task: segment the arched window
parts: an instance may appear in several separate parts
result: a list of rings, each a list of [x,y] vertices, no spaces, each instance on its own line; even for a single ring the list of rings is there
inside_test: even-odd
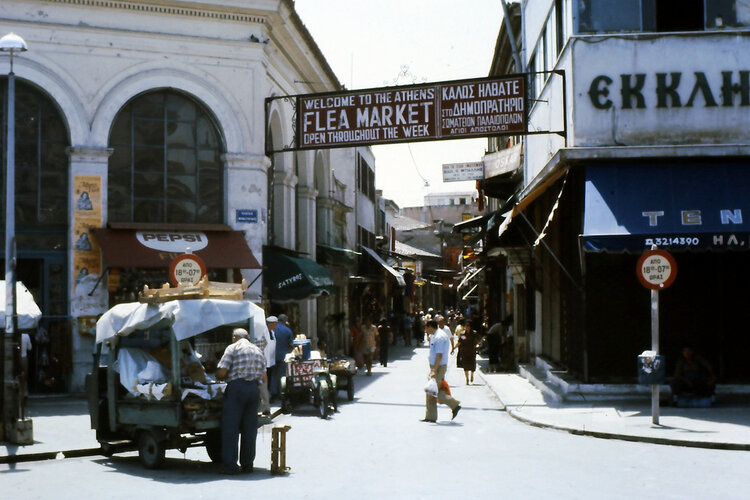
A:
[[[65,149],[69,146],[68,131],[59,110],[49,97],[31,85],[16,79],[15,92],[15,163],[16,239],[18,251],[31,250],[66,250],[68,218],[68,157]],[[3,173],[0,182],[4,194],[7,132],[7,78],[0,80],[2,100],[0,107],[2,122],[2,139],[0,143],[0,153],[2,157]],[[5,202],[3,197],[2,207],[3,221],[5,220]],[[0,232],[4,232],[4,223]]]
[[[224,223],[223,204],[223,174],[221,158],[223,146],[217,127],[206,109],[187,96],[170,90],[161,90],[143,94],[133,99],[118,113],[110,133],[109,144],[114,150],[109,162],[108,219],[114,222],[209,223]]]

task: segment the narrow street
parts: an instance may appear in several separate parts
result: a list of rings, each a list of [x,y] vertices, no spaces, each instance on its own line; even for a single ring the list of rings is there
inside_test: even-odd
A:
[[[170,450],[165,468],[155,471],[144,470],[134,452],[113,457],[88,457],[4,465],[0,471],[4,491],[18,492],[8,498],[74,498],[89,497],[130,498],[144,493],[156,498],[215,498],[248,494],[255,498],[410,498],[498,498],[509,494],[530,498],[746,498],[744,471],[750,467],[750,453],[707,450],[597,439],[530,427],[511,418],[478,376],[475,385],[466,387],[462,373],[452,366],[448,377],[454,395],[462,402],[462,410],[453,422],[447,407],[440,407],[438,424],[420,423],[424,413],[422,386],[425,374],[427,348],[396,349],[387,368],[375,367],[371,378],[358,374],[355,402],[341,402],[338,413],[325,421],[316,416],[315,408],[302,406],[275,419],[275,425],[289,425],[287,459],[289,475],[270,476],[270,427],[259,432],[255,474],[229,477],[219,475],[202,448],[189,449],[185,455]],[[61,432],[88,433],[86,415],[67,416]]]

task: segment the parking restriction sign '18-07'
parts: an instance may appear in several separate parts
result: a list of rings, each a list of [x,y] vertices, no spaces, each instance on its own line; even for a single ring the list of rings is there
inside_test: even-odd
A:
[[[673,256],[669,253],[663,250],[647,250],[639,259],[636,270],[639,280],[644,287],[654,290],[662,290],[670,286],[675,280],[677,273],[677,265]]]
[[[173,285],[178,286],[191,286],[197,284],[200,280],[207,272],[205,264],[201,258],[193,254],[182,254],[177,257],[171,262],[169,276]]]

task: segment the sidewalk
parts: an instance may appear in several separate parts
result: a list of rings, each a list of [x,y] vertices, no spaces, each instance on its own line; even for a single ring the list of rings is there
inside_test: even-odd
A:
[[[518,374],[506,373],[485,373],[480,368],[477,372],[479,376],[503,403],[507,412],[518,420],[531,425],[601,438],[706,448],[750,451],[750,405],[743,403],[723,403],[719,401],[714,407],[705,409],[691,408],[661,407],[659,425],[653,425],[650,401],[634,400],[581,403],[561,403],[546,399],[540,390]]]
[[[100,446],[95,437],[95,431],[91,429],[87,401],[82,397],[78,398],[69,396],[54,396],[50,397],[30,397],[27,407],[27,416],[32,418],[34,444],[22,446],[0,442],[0,464],[79,456],[98,455]]]

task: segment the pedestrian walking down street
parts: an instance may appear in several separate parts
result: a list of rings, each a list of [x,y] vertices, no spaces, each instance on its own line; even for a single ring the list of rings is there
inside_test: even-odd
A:
[[[436,380],[438,388],[438,393],[437,397],[432,396],[426,392],[426,413],[423,422],[436,422],[438,414],[437,409],[437,400],[450,407],[452,411],[452,420],[456,417],[461,408],[460,403],[450,395],[440,388],[446,373],[449,357],[450,341],[446,333],[438,328],[437,322],[433,320],[428,320],[425,326],[425,329],[429,339],[430,349],[429,355],[430,377]]]
[[[227,387],[224,396],[221,425],[223,474],[252,473],[255,454],[258,423],[259,385],[267,381],[265,355],[258,347],[250,343],[248,332],[240,327],[233,330],[232,343],[226,349],[217,367],[216,375],[218,379],[227,381]],[[237,466],[238,450],[238,440],[241,433],[241,443],[239,450],[240,467]]]
[[[373,323],[370,317],[366,317],[362,325],[361,330],[363,349],[363,355],[367,371],[365,375],[371,376],[373,357],[375,350],[378,332],[377,328]]]
[[[477,349],[481,340],[474,330],[470,321],[466,320],[464,324],[465,327],[458,339],[456,346],[458,350],[457,362],[457,366],[464,369],[467,386],[473,382],[474,371],[476,370],[476,361]]]
[[[352,319],[350,327],[351,344],[352,352],[352,356],[355,360],[356,366],[359,371],[364,365],[363,350],[362,343],[361,326],[359,322],[359,318],[356,317]]]
[[[293,348],[294,335],[291,329],[288,325],[288,317],[284,314],[279,314],[276,324],[269,323],[269,328],[273,326],[272,330],[276,340],[275,353],[275,359],[276,363],[273,372],[273,377],[270,384],[271,399],[275,399],[279,394],[281,377],[285,375],[286,366],[285,357]],[[269,322],[273,315],[266,320]]]
[[[382,367],[387,367],[388,359],[389,347],[392,342],[394,337],[393,332],[388,320],[384,318],[382,318],[378,325],[379,351],[379,361]]]
[[[489,363],[488,370],[491,373],[499,371],[500,365],[500,356],[503,336],[504,326],[501,322],[496,322],[491,326],[487,332],[486,339],[487,343],[488,363]]]

